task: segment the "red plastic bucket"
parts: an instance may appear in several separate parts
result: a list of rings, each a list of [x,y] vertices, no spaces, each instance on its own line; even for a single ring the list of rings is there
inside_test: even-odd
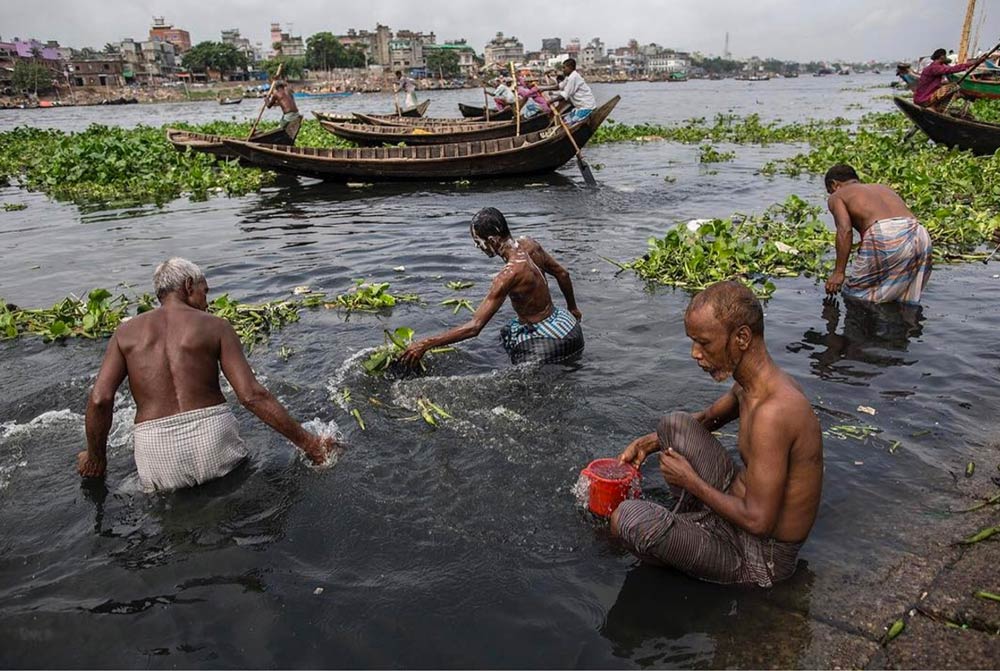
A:
[[[637,469],[628,464],[624,464],[613,458],[605,458],[592,461],[581,473],[590,482],[588,508],[592,513],[605,517],[609,517],[623,501],[629,498],[636,498],[641,490],[632,482],[642,478]]]

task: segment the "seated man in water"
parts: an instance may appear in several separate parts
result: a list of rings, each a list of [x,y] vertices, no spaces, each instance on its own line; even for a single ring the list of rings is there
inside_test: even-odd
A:
[[[427,350],[475,337],[479,334],[508,296],[517,316],[501,330],[501,341],[514,364],[529,361],[556,362],[578,354],[583,350],[584,340],[579,321],[582,316],[576,305],[570,274],[533,239],[526,237],[512,239],[504,215],[494,207],[481,209],[474,217],[470,226],[471,235],[477,247],[489,257],[500,256],[507,263],[494,279],[488,294],[468,322],[437,336],[424,339],[410,345],[400,359],[410,365],[416,364]],[[545,272],[555,277],[568,305],[566,310],[553,306]]]
[[[932,243],[926,230],[894,190],[884,185],[862,183],[853,167],[839,163],[829,169],[824,179],[829,194],[828,205],[836,225],[836,259],[834,272],[826,282],[826,292],[832,295],[842,290],[845,296],[877,303],[896,301],[915,304],[920,302],[921,293],[930,276],[932,261]],[[845,279],[847,264],[853,240],[853,230],[857,230],[861,237],[860,246],[856,254],[851,277]]]
[[[820,499],[823,473],[822,437],[819,422],[798,384],[777,366],[768,353],[763,336],[763,313],[760,303],[748,288],[737,282],[718,282],[693,297],[685,313],[685,330],[692,343],[691,356],[718,382],[732,375],[735,385],[707,409],[695,414],[674,412],[661,419],[655,432],[634,440],[618,458],[638,468],[651,453],[658,452],[661,473],[680,498],[672,510],[646,500],[623,501],[611,517],[611,530],[635,555],[650,563],[676,568],[697,578],[722,584],[755,584],[766,588],[793,575],[799,550],[814,524]],[[735,419],[739,419],[738,447],[744,468],[739,468],[711,432]]]
[[[89,398],[86,413],[87,450],[78,453],[78,471],[82,477],[103,477],[106,470],[106,451],[116,392],[126,376],[135,401],[134,454],[139,478],[146,491],[169,490],[197,485],[228,474],[248,456],[235,419],[220,388],[219,367],[245,407],[304,451],[313,463],[322,464],[336,444],[332,438],[321,438],[306,431],[258,381],[244,355],[240,339],[227,321],[206,313],[208,285],[203,272],[189,260],[173,258],[157,266],[152,283],[161,306],[137,316],[122,324],[112,337]]]
[[[302,117],[298,110],[294,97],[284,81],[278,80],[275,84],[274,89],[267,100],[266,107],[270,108],[278,105],[283,113],[278,127],[283,130],[294,140],[298,132],[302,122]]]

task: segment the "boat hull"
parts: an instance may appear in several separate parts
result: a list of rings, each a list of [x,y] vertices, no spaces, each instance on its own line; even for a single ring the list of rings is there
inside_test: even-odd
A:
[[[1000,125],[960,119],[925,108],[922,108],[907,100],[897,97],[893,99],[897,107],[908,117],[934,142],[947,146],[971,151],[978,155],[993,155],[1000,147]]]
[[[537,115],[518,124],[514,121],[481,123],[407,126],[383,126],[353,123],[340,124],[323,121],[319,122],[323,129],[343,139],[351,141],[363,146],[378,146],[384,143],[396,144],[402,142],[411,146],[480,141],[515,136],[520,129],[521,135],[539,131],[551,125],[553,119],[547,115]]]

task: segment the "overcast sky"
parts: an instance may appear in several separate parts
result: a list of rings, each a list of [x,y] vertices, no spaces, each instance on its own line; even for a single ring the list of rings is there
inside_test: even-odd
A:
[[[956,49],[967,0],[642,0],[579,0],[575,2],[535,0],[390,0],[355,2],[340,0],[49,0],[0,0],[0,37],[55,39],[65,46],[102,48],[105,43],[146,36],[154,14],[190,32],[193,42],[220,39],[220,29],[235,27],[251,40],[268,46],[270,21],[291,24],[292,32],[306,37],[320,30],[343,34],[349,28],[372,29],[378,21],[395,31],[402,28],[435,32],[439,41],[465,37],[478,52],[497,31],[520,38],[527,50],[538,50],[542,37],[580,38],[584,43],[598,35],[609,48],[625,44],[630,37],[682,50],[721,55],[727,30],[730,34],[730,49],[735,57],[759,56],[801,61],[842,59],[852,61],[908,59],[928,53],[938,46]],[[1000,0],[978,0],[986,15],[980,30],[979,46],[986,49],[1000,40]]]

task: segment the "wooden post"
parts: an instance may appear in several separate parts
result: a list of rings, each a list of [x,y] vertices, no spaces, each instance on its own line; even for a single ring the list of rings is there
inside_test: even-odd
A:
[[[975,11],[976,0],[969,0],[961,34],[957,58],[959,63],[963,63],[967,60],[969,43],[970,33]]]
[[[520,113],[519,98],[515,68],[513,61],[510,61],[509,66],[511,74],[515,97],[515,108],[516,130],[516,135],[520,135]]]

